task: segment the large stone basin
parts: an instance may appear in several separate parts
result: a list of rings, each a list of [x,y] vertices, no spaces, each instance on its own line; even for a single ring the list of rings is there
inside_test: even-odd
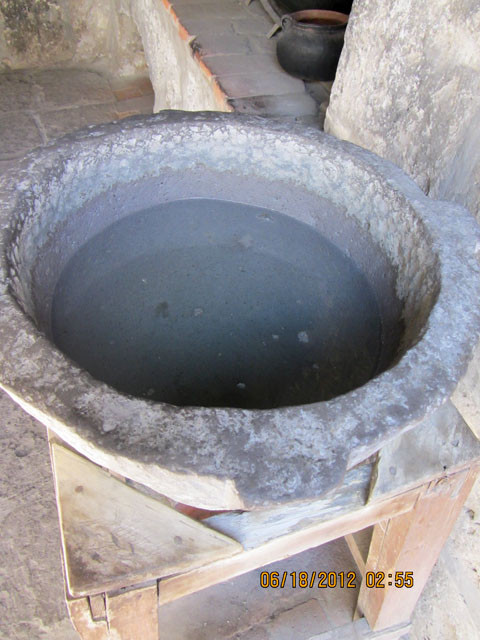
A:
[[[476,413],[475,401],[464,399],[476,371],[475,353],[480,327],[479,229],[470,214],[456,205],[429,200],[398,168],[364,150],[311,129],[230,114],[166,112],[85,130],[29,155],[18,174],[2,186],[2,291],[0,301],[0,385],[23,407],[86,457],[174,499],[206,509],[246,509],[318,496],[341,481],[347,469],[368,457],[387,441],[420,424],[451,398],[469,420]]]

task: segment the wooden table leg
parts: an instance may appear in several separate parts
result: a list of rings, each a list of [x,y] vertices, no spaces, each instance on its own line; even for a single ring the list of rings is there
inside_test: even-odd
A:
[[[67,599],[70,616],[74,627],[83,640],[158,640],[159,636],[158,617],[158,595],[157,584],[151,586],[143,587],[104,595],[74,599]]]
[[[378,572],[384,572],[383,588],[368,588],[365,576],[362,582],[359,596],[358,605],[373,630],[380,630],[409,620],[422,591],[478,474],[478,468],[472,468],[433,481],[428,484],[411,511],[381,522],[375,525],[365,571],[374,573],[368,577],[378,579]],[[411,571],[414,583],[412,588],[399,588],[395,586],[395,573]]]

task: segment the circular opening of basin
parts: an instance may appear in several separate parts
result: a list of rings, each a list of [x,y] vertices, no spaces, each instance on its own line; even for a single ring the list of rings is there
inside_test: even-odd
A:
[[[130,395],[185,406],[224,406],[262,409],[325,401],[362,385],[388,366],[397,352],[401,329],[398,317],[397,330],[386,330],[381,305],[402,308],[395,296],[379,305],[378,293],[353,260],[314,227],[272,209],[207,198],[178,199],[125,216],[89,239],[68,261],[57,282],[51,305],[51,333],[54,344],[95,377]]]

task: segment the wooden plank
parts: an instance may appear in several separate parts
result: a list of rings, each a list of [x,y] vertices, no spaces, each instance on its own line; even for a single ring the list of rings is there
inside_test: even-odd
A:
[[[373,527],[369,527],[362,530],[345,536],[345,539],[356,564],[362,576],[364,575],[370,545],[373,531]]]
[[[232,512],[221,514],[205,519],[204,523],[240,542],[244,549],[253,549],[269,541],[307,527],[331,520],[363,508],[367,500],[372,470],[372,464],[366,464],[355,468],[348,472],[341,486],[329,492],[317,500],[300,501],[255,511],[239,513]]]
[[[473,485],[478,469],[472,468],[432,482],[419,498],[414,509],[401,515],[389,518],[375,526],[366,567],[367,571],[385,573],[385,588],[367,588],[364,580],[359,593],[359,606],[373,629],[378,630],[408,621],[417,601],[444,544]],[[414,587],[410,588],[395,588],[395,572],[408,572],[413,572]]]
[[[82,640],[110,640],[108,625],[106,620],[93,620],[89,601],[87,597],[76,599],[71,599],[67,597],[66,602],[72,624]]]
[[[257,568],[288,557],[305,550],[314,547],[371,525],[377,522],[412,509],[420,492],[419,488],[381,502],[369,504],[357,509],[353,512],[345,512],[335,518],[298,529],[286,535],[276,538],[233,557],[213,562],[206,566],[175,576],[161,580],[159,587],[159,603],[163,604],[232,578]]]
[[[480,443],[452,403],[447,402],[427,418],[424,422],[383,447],[379,453],[373,474],[369,499],[374,500],[383,498],[422,484],[426,484],[435,478],[451,474],[464,468],[480,458]]]
[[[157,587],[156,582],[154,585],[114,594],[107,594],[106,605],[111,640],[158,640],[159,636],[158,617],[158,606]]]
[[[51,447],[68,590],[72,596],[91,595],[139,583],[181,571],[239,553],[242,549],[240,544],[119,481],[90,461],[53,442]]]

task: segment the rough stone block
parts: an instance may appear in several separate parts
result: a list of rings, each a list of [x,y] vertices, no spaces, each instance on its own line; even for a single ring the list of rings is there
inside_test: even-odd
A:
[[[0,116],[0,159],[6,160],[23,156],[31,149],[42,144],[43,141],[35,122],[30,114],[24,113],[15,113],[13,112]]]
[[[153,93],[153,87],[149,76],[135,76],[131,77],[108,77],[110,87],[114,93],[118,92],[127,91],[138,93],[138,95],[145,95]]]
[[[120,101],[115,106],[116,111],[119,118],[127,117],[127,115],[142,114],[152,114],[154,106],[154,95],[152,94]]]
[[[34,107],[34,100],[35,94],[33,85],[30,74],[23,72],[10,73],[0,74],[0,114],[2,113],[27,109]]]
[[[40,117],[48,139],[51,140],[77,129],[94,124],[100,124],[118,119],[118,114],[116,108],[117,105],[92,105],[42,113]]]
[[[426,193],[440,200],[453,200],[466,207],[480,219],[480,52],[479,42],[480,4],[475,0],[456,1],[452,0],[430,3],[420,19],[417,5],[409,0],[364,0],[354,3],[337,72],[325,125],[326,131],[370,150],[402,167]]]
[[[192,54],[192,49],[188,42],[188,36],[164,5],[156,0],[132,0],[132,11],[141,34],[146,56],[149,62],[149,73],[155,92],[155,111],[170,108],[197,110],[228,110],[224,96],[215,93],[215,87],[207,73]]]

